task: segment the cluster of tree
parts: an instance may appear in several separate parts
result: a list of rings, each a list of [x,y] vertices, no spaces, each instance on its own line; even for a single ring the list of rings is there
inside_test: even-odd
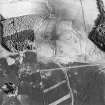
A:
[[[102,0],[97,0],[97,7],[99,11],[99,14],[96,20],[95,19],[95,24],[92,30],[89,34],[88,38],[99,48],[101,48],[99,49],[105,52],[105,16],[104,5]]]

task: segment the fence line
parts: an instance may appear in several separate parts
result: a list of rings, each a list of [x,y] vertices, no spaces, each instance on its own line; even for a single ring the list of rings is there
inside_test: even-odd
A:
[[[47,71],[45,72],[49,71],[53,71],[60,70],[64,69],[67,70],[71,68],[71,69],[76,68],[86,67],[89,66],[89,67],[96,66],[100,66],[100,64],[95,64],[93,65],[89,64],[91,65],[87,64],[89,65],[83,65],[75,66],[71,67],[73,66],[63,67],[50,69],[39,69],[40,72]]]

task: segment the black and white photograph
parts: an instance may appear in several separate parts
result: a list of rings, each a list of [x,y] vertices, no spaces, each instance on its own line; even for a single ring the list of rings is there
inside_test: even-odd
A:
[[[0,105],[105,105],[105,0],[0,0]]]

